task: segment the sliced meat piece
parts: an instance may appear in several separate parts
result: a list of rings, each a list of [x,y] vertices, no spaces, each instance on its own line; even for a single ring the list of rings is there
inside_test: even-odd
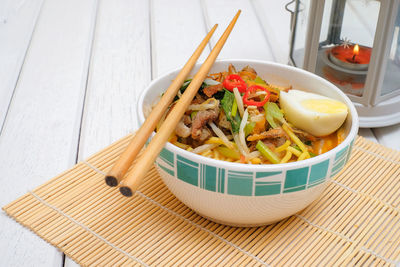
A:
[[[211,97],[216,93],[219,91],[223,90],[223,85],[221,82],[220,84],[212,85],[208,86],[203,89],[203,93],[209,97]]]
[[[248,66],[244,67],[239,73],[239,74],[243,79],[247,79],[252,80],[256,79],[257,75],[256,71],[252,68]]]
[[[252,141],[247,144],[249,148],[250,151],[257,151],[257,150],[256,146],[258,141]]]
[[[250,66],[246,66],[241,70],[244,71],[252,73],[257,76],[257,72],[251,67]]]
[[[302,130],[295,128],[291,128],[294,133],[303,141],[305,140],[308,141],[316,141],[318,138]]]
[[[224,112],[220,112],[219,117],[218,126],[219,126],[225,129],[231,130],[231,123],[228,121],[226,116]]]
[[[249,141],[253,141],[266,139],[270,139],[281,138],[281,137],[286,138],[287,135],[281,127],[277,128],[276,128],[265,131],[259,134],[254,134],[247,137],[248,142]]]
[[[203,142],[212,136],[212,134],[210,130],[206,127],[204,127],[201,129],[201,133],[199,137],[199,141],[202,142]]]
[[[211,74],[210,73],[207,77],[212,79],[214,80],[222,83],[225,78],[228,74],[226,71],[223,72]]]
[[[219,115],[219,108],[217,105],[214,109],[202,110],[198,112],[197,113],[192,122],[192,128],[191,135],[193,139],[198,140],[200,139],[202,133],[202,129],[209,121],[213,121],[217,119]]]
[[[206,100],[204,99],[198,92],[192,101],[191,104],[200,104]]]
[[[229,76],[231,74],[237,74],[237,72],[235,68],[232,64],[229,64],[228,68],[228,72]]]
[[[278,137],[280,138],[271,139],[273,140],[273,144],[277,147],[281,146],[282,145],[286,142],[287,139],[284,137]]]

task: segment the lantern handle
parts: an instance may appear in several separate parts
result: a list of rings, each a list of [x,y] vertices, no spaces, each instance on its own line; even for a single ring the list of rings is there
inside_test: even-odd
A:
[[[293,26],[295,11],[290,9],[289,6],[295,2],[297,0],[293,0],[291,1],[285,5],[285,10],[291,13],[290,29],[292,32],[293,30]]]
[[[296,1],[294,0],[291,1],[285,5],[285,10],[286,10],[292,14],[294,14],[294,11],[289,9],[289,5],[290,5]]]

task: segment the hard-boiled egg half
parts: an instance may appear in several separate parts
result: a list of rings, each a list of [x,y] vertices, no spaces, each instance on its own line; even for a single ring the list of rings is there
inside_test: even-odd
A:
[[[340,101],[317,94],[296,90],[291,90],[287,92],[281,91],[280,96],[280,104],[286,116],[286,119],[296,127],[306,131],[315,136],[323,136],[328,135],[334,132],[342,125],[346,118],[348,113],[348,109],[346,105]]]

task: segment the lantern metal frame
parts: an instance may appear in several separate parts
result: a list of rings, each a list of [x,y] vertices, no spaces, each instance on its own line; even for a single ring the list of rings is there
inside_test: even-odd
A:
[[[378,127],[392,125],[400,122],[400,84],[399,89],[381,96],[381,92],[393,37],[396,17],[399,11],[400,0],[375,0],[380,2],[380,6],[373,44],[372,54],[367,73],[365,83],[363,94],[359,96],[347,94],[350,99],[354,102],[360,117],[360,127]],[[308,12],[307,29],[304,47],[304,57],[303,66],[297,66],[314,73],[316,72],[317,58],[320,47],[327,43],[319,42],[324,9],[326,0],[310,0],[310,6]],[[302,8],[300,0],[294,0],[286,5],[286,9],[292,13],[291,22],[291,36],[290,41],[289,64],[296,66],[293,56],[294,52],[294,46],[296,35],[297,17]],[[333,39],[339,37],[343,20],[343,16],[332,16],[331,14],[327,41],[338,44],[339,40]],[[337,12],[343,14],[345,0],[333,0],[334,6],[340,10],[332,10],[332,12]],[[289,5],[294,4],[294,11],[289,10]],[[339,30],[339,35],[331,30]],[[336,25],[334,28],[330,25]]]

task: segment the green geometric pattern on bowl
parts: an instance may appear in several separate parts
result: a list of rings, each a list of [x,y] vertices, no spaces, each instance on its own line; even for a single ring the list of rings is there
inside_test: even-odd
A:
[[[354,139],[349,145],[338,152],[334,157],[310,166],[289,170],[285,172],[280,171],[272,172],[248,172],[227,170],[213,166],[199,163],[192,161],[174,153],[164,148],[155,162],[159,169],[180,180],[203,189],[224,194],[243,196],[263,196],[280,194],[300,191],[323,183],[328,179],[334,176],[342,169],[349,159],[354,141]]]
[[[331,172],[331,177],[335,176],[345,165],[348,161],[350,157],[354,142],[354,139],[353,139],[350,144],[338,152],[337,153],[335,156],[335,158],[333,166]]]

